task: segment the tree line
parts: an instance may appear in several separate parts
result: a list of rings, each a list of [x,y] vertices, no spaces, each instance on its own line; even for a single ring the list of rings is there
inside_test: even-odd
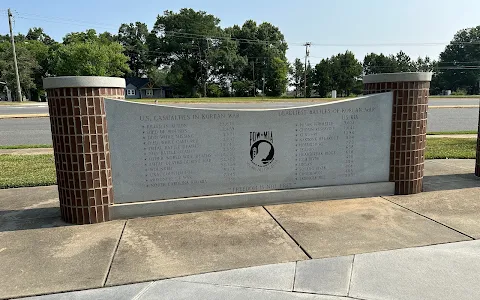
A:
[[[328,96],[333,89],[343,96],[362,93],[362,76],[366,74],[418,71],[434,71],[431,90],[434,95],[447,90],[471,94],[479,92],[480,66],[480,27],[460,30],[436,61],[428,57],[412,59],[402,51],[394,55],[371,53],[365,56],[360,62],[350,50],[322,60],[313,67],[308,61],[306,67],[299,57],[290,63],[286,57],[288,45],[279,28],[267,22],[260,23],[250,20],[241,25],[221,28],[219,18],[205,12],[186,8],[177,12],[167,11],[158,16],[153,28],[149,30],[146,24],[139,22],[121,25],[117,33],[97,33],[94,29],[66,34],[61,43],[54,40],[38,27],[31,28],[26,35],[21,34],[15,35],[20,80],[23,92],[35,100],[44,93],[42,89],[42,78],[52,76],[81,75],[139,77],[150,77],[156,84],[172,86],[176,96],[183,97],[255,96],[261,94],[268,96],[283,96],[291,86],[293,95],[297,97]],[[6,82],[11,90],[15,90],[15,77],[10,37],[0,35],[0,81]]]

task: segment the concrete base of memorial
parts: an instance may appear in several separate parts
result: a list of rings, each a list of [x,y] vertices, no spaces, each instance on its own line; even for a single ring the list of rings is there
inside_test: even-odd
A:
[[[268,205],[300,202],[352,198],[383,196],[394,195],[395,189],[395,183],[391,182],[372,183],[312,188],[281,190],[265,191],[243,193],[215,195],[210,196],[196,197],[140,202],[120,204],[115,204],[110,207],[110,219],[117,219],[174,214],[212,210]]]

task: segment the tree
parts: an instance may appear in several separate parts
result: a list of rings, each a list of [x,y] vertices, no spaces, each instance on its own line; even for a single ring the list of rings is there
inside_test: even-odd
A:
[[[326,59],[322,59],[315,67],[313,76],[312,80],[314,89],[320,97],[327,97],[328,93],[333,89],[333,84],[332,71],[333,65],[328,58]]]
[[[52,60],[52,56],[54,52],[57,47],[57,43],[53,41],[46,44],[39,40],[27,40],[21,43],[17,43],[17,47],[24,47],[30,54],[35,60],[37,66],[33,69],[33,73],[32,75],[35,86],[30,89],[29,91],[31,94],[30,100],[38,100],[38,98],[44,94],[43,89],[43,78],[48,76],[54,72],[51,64]]]
[[[263,87],[263,80],[265,77],[265,94],[269,96],[279,96],[286,91],[288,81],[287,77],[288,73],[288,62],[285,55],[288,47],[283,35],[278,28],[267,22],[262,23],[257,26],[256,22],[252,20],[248,20],[240,27],[236,25],[225,30],[232,38],[238,42],[238,51],[239,55],[246,58],[249,62],[241,72],[240,79],[245,80],[251,80],[255,79],[253,83],[256,91],[259,87]]]
[[[35,86],[33,75],[35,71],[39,66],[33,55],[28,50],[23,44],[17,44],[16,51],[20,83],[23,92],[28,91]],[[8,42],[0,43],[0,81],[6,82],[9,89],[14,91],[16,88],[16,78],[13,60],[13,54],[11,44]]]
[[[307,64],[306,75],[307,73],[306,96],[308,98],[309,98],[313,95],[312,94],[314,83],[313,78],[314,80],[314,71],[309,61]],[[302,78],[302,84],[304,90],[305,88],[305,77]]]
[[[177,83],[179,79],[183,82],[177,86],[177,91],[192,96],[196,96],[198,87],[205,86],[208,77],[208,68],[207,68],[209,53],[217,44],[217,39],[208,38],[221,36],[222,31],[219,26],[220,20],[214,16],[202,11],[196,11],[192,9],[182,9],[177,13],[170,11],[165,11],[163,15],[159,15],[152,31],[147,40],[150,52],[150,58],[154,61],[157,66],[170,65]]]
[[[331,57],[330,59],[323,59],[320,63],[315,66],[315,70],[313,76],[312,76],[314,84],[313,88],[316,90],[320,97],[326,97],[331,90],[336,90],[341,94],[348,96],[353,92],[358,92],[359,83],[362,73],[362,66],[351,51],[346,51],[345,53],[341,53]]]
[[[122,76],[129,71],[127,62],[128,58],[123,53],[123,47],[117,43],[104,44],[99,41],[93,42],[74,42],[66,45],[62,45],[56,52],[53,61],[55,74],[59,76]]]
[[[288,71],[288,65],[282,58],[278,57],[272,57],[269,62],[269,64],[265,71],[265,90],[263,91],[266,96],[279,96],[285,93],[288,82],[288,77],[287,79]]]
[[[125,50],[125,55],[129,57],[128,63],[133,76],[142,77],[152,65],[148,55],[148,50],[147,39],[149,32],[146,24],[139,22],[134,23],[124,24],[121,25],[118,32],[118,40]]]
[[[295,97],[299,97],[299,90],[301,93],[302,89],[302,79],[304,76],[304,72],[305,72],[303,64],[299,58],[296,58],[290,71],[290,73],[292,77],[292,85],[294,86],[295,90]]]
[[[435,85],[442,85],[441,89],[454,91],[462,89],[466,90],[470,94],[475,94],[479,92],[480,70],[478,63],[480,60],[480,26],[472,28],[464,29],[457,32],[450,43],[440,55],[438,66],[438,76],[435,80]]]
[[[100,39],[98,37],[95,29],[89,29],[84,32],[73,32],[66,35],[63,39],[63,45],[67,45],[75,43],[96,42]]]
[[[395,59],[396,68],[395,72],[412,72],[416,71],[415,65],[414,63],[408,55],[402,51],[400,51],[400,52],[396,54]]]
[[[34,28],[30,28],[26,36],[26,40],[35,41],[39,41],[46,45],[52,45],[56,43],[51,37],[44,32],[43,28],[37,27],[32,27]]]
[[[158,86],[162,86],[167,85],[167,78],[169,71],[170,70],[166,67],[162,68],[153,68],[149,69],[146,73],[148,78],[154,83]]]
[[[349,96],[356,85],[362,74],[362,65],[355,57],[351,51],[347,51],[343,54],[339,54],[332,58],[333,66],[333,71],[332,73],[333,81],[337,83],[336,89],[346,96]]]
[[[392,73],[397,72],[397,64],[396,59],[393,55],[387,56],[383,54],[378,54],[372,53],[365,56],[363,63],[363,68],[365,75],[383,73]]]

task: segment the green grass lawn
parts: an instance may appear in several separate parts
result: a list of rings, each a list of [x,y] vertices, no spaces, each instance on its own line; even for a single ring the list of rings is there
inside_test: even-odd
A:
[[[427,139],[426,150],[426,159],[443,159],[447,158],[452,159],[474,159],[476,156],[476,147],[477,139],[466,139],[444,138],[439,138],[437,139]]]
[[[7,145],[1,146],[0,144],[0,149],[21,149],[38,148],[52,148],[52,145],[46,144],[33,144],[29,145]]]
[[[0,188],[52,185],[56,183],[55,167],[53,155],[0,155]],[[447,158],[454,159],[474,159],[476,154],[476,139],[464,139],[442,138],[427,140],[426,159],[443,159]]]
[[[7,188],[20,187],[35,186],[52,185],[56,183],[55,167],[53,155],[0,155],[0,188]]]

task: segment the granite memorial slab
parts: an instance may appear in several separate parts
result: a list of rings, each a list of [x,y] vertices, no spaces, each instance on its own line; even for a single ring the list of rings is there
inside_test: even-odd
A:
[[[307,106],[258,110],[250,109],[211,109],[135,103],[121,100],[104,100],[108,128],[115,204],[227,194],[247,193],[261,191],[298,189],[383,182],[389,182],[390,149],[393,97],[392,93],[383,93],[352,99]]]

